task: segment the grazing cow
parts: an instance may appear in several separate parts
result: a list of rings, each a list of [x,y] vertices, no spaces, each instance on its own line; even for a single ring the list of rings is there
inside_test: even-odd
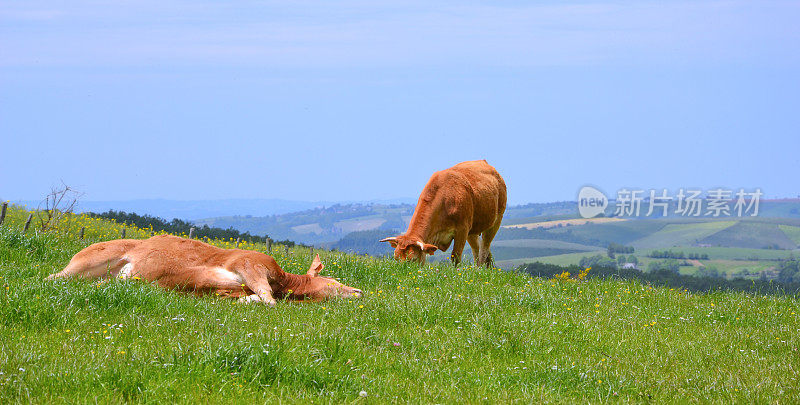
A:
[[[324,268],[317,254],[306,275],[298,275],[284,272],[272,257],[259,252],[235,249],[223,249],[195,240],[166,235],[158,235],[145,240],[124,239],[98,243],[89,246],[76,254],[63,271],[49,275],[48,279],[70,277],[95,278],[118,277],[124,279],[138,279],[154,282],[166,289],[173,289],[191,292],[198,295],[211,294],[238,299],[244,303],[260,302],[272,306],[276,303],[275,298],[306,299],[318,301],[329,298],[359,298],[362,294],[361,290],[346,286],[331,278],[321,277],[317,274]]]
[[[492,240],[499,229],[506,206],[507,193],[505,183],[497,171],[484,160],[460,163],[450,168],[434,173],[425,186],[420,196],[407,231],[403,234],[393,237],[382,239],[381,242],[389,242],[395,250],[394,254],[395,260],[411,260],[424,263],[427,255],[431,255],[438,249],[446,251],[453,240],[456,240],[450,258],[456,267],[460,262],[465,243],[469,242],[477,265],[490,265],[492,261],[490,246]],[[481,236],[480,245],[477,237]]]

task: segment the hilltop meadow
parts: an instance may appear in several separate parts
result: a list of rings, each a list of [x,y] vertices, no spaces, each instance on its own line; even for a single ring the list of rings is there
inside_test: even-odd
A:
[[[279,302],[275,308],[165,291],[138,281],[44,281],[45,276],[63,268],[73,254],[92,243],[119,237],[123,225],[89,216],[75,216],[51,231],[20,230],[29,212],[12,207],[0,232],[0,403],[124,402],[191,403],[199,402],[378,403],[514,403],[638,402],[793,403],[800,397],[800,323],[797,296],[730,292],[693,293],[684,289],[655,287],[637,282],[588,278],[585,272],[544,279],[510,271],[435,263],[421,266],[366,256],[316,250],[326,265],[324,273],[365,291],[365,298],[317,303]],[[304,273],[312,259],[310,250],[296,245],[288,249],[275,245],[272,254],[288,272]],[[146,238],[151,230],[126,227],[127,237]],[[242,243],[241,249],[267,250],[262,243]],[[232,249],[234,241],[212,239],[209,243]],[[80,226],[86,229],[84,240],[77,237]]]

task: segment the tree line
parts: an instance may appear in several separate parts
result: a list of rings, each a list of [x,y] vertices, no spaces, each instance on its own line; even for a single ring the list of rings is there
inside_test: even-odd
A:
[[[654,250],[647,256],[652,258],[673,259],[705,260],[709,260],[709,255],[705,253],[701,254],[690,253],[686,255],[681,251],[664,250],[664,251]]]
[[[281,241],[274,241],[267,236],[252,235],[248,232],[241,232],[231,227],[227,229],[215,227],[209,227],[208,225],[198,226],[190,222],[176,218],[170,221],[168,221],[162,218],[149,215],[141,215],[134,213],[129,213],[122,211],[110,210],[102,213],[88,213],[91,217],[113,220],[118,223],[135,226],[142,229],[151,229],[156,232],[166,232],[172,234],[177,234],[188,233],[190,228],[195,227],[194,236],[198,238],[221,239],[235,239],[240,238],[245,241],[251,242],[274,243],[291,246],[295,246],[295,242],[287,240]]]

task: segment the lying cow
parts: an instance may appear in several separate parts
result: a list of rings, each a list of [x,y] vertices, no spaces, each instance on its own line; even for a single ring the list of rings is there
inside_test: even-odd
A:
[[[308,299],[317,301],[329,298],[361,298],[362,291],[342,284],[332,278],[320,277],[319,273],[324,267],[317,255],[305,276],[284,272],[272,257],[259,252],[235,249],[222,249],[199,241],[161,234],[145,240],[124,239],[98,243],[89,246],[76,254],[63,271],[49,275],[48,279],[70,277],[97,278],[118,277],[124,279],[139,279],[158,283],[162,288],[188,291],[199,295],[212,294],[233,298],[245,303],[259,302],[272,306],[276,304],[275,298]]]
[[[434,173],[422,191],[407,231],[403,234],[383,239],[380,242],[389,242],[394,249],[394,257],[398,260],[412,260],[424,263],[427,255],[432,255],[438,249],[446,251],[454,239],[455,241],[451,255],[452,262],[457,266],[460,262],[465,243],[469,242],[477,265],[489,265],[492,261],[490,245],[500,226],[506,206],[507,193],[504,181],[497,171],[484,160],[460,163],[448,169]]]

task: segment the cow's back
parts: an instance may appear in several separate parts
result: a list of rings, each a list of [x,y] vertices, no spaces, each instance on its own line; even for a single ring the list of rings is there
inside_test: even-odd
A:
[[[444,200],[448,206],[447,210],[460,221],[472,221],[469,225],[470,233],[479,233],[496,225],[501,221],[506,207],[506,185],[496,169],[483,160],[463,162],[437,173],[438,180],[450,186],[439,188],[449,194]]]
[[[473,204],[472,233],[477,233],[487,229],[500,222],[506,208],[507,192],[505,182],[495,168],[483,160],[465,162],[455,165],[452,169],[461,173],[468,179],[471,189]]]

